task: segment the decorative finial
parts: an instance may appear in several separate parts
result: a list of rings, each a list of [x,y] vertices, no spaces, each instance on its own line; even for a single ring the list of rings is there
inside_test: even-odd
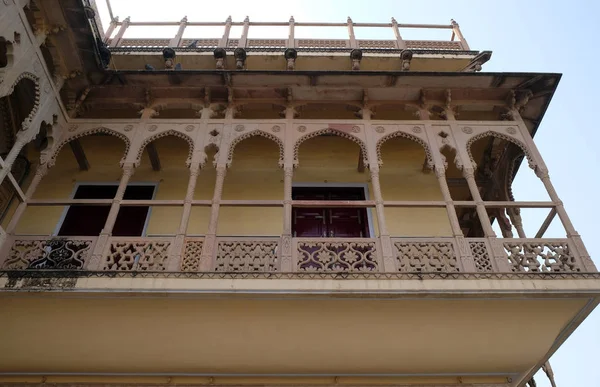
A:
[[[123,21],[123,23],[129,23],[130,21],[130,16],[126,17]]]
[[[451,19],[451,24],[454,26],[458,26],[458,23],[453,19]]]
[[[289,20],[290,23],[294,23],[295,21],[294,17],[292,15]]]
[[[187,16],[184,16],[181,20],[181,22],[186,23],[187,23],[188,19],[187,20]]]
[[[397,24],[397,22],[395,18],[393,17],[392,16],[391,21],[393,24]]]
[[[347,18],[347,23],[352,23],[352,20],[349,15]]]
[[[232,18],[230,14],[226,20],[226,23],[230,23],[232,22]]]
[[[244,18],[244,23],[249,23],[249,16],[246,16],[245,20]]]

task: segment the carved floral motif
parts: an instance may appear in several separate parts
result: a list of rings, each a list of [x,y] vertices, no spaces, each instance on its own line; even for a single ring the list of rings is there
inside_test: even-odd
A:
[[[132,128],[135,127],[131,124],[126,125],[124,127],[124,131],[126,132],[128,132],[134,129]]]
[[[281,127],[278,125],[274,125],[272,128],[272,132],[277,133],[281,131]]]
[[[510,135],[514,135],[518,132],[517,131],[514,127],[509,127],[507,128],[506,129],[507,133],[512,134]]]
[[[412,130],[413,132],[419,134],[417,133],[422,133],[422,128],[418,126],[416,126],[412,128]]]
[[[302,241],[298,243],[298,271],[304,271],[327,272],[369,272],[378,271],[378,266],[375,243],[373,242],[358,242]]]
[[[194,130],[195,129],[194,125],[187,125],[185,128],[186,133],[187,132],[190,132]]]
[[[241,132],[245,130],[245,129],[244,125],[238,125],[235,127],[235,131],[237,132]]]
[[[471,134],[473,133],[473,129],[470,127],[463,127],[462,130],[463,133],[467,134]]]
[[[297,130],[302,133],[306,132],[307,129],[306,126],[300,125],[302,126],[298,126]]]
[[[377,126],[375,129],[376,132],[381,134],[382,133],[386,132],[385,131],[385,128],[382,126]]]
[[[50,239],[52,240],[16,240],[11,248],[9,255],[4,265],[4,269],[66,269],[70,270],[83,268],[87,259],[91,253],[90,248],[93,241],[87,240]]]

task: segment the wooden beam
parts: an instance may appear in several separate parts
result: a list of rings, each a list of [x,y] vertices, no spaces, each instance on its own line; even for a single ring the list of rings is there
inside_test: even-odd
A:
[[[79,166],[79,170],[85,171],[89,170],[90,165],[86,157],[82,146],[79,139],[75,139],[71,141],[70,140],[69,144]]]
[[[358,162],[358,166],[357,168],[359,173],[364,173],[365,171],[364,159],[363,157],[362,150],[359,150]]]
[[[161,170],[161,166],[159,158],[158,152],[153,142],[151,142],[151,143],[147,145],[147,150],[153,170],[155,171],[159,171]]]

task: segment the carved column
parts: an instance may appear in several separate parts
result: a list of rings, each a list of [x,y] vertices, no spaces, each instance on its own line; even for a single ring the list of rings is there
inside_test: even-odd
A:
[[[180,21],[180,25],[178,31],[173,39],[171,39],[169,43],[169,47],[179,47],[180,43],[181,43],[182,37],[188,21],[187,16],[183,16],[185,17]]]
[[[232,23],[232,19],[230,15],[226,20],[225,25],[224,33],[222,37],[219,42],[219,47],[223,48],[227,47],[231,27]]]
[[[284,169],[284,216],[283,233],[281,239],[281,272],[289,272],[294,271],[292,265],[292,252],[291,248],[292,228],[292,195],[293,173],[293,166],[286,166]]]
[[[28,140],[24,136],[23,132],[19,132],[16,139],[14,144],[4,161],[4,165],[0,172],[0,183],[1,185],[8,174],[11,170],[14,162],[24,146],[27,144]]]
[[[104,251],[112,234],[113,228],[117,218],[122,200],[129,181],[135,170],[133,163],[127,163],[123,165],[123,173],[116,193],[111,205],[109,213],[103,229],[100,234],[96,243],[92,256],[88,265],[88,270],[100,270],[101,268]]]
[[[180,266],[182,254],[185,247],[184,244],[192,208],[192,202],[197,183],[197,179],[200,168],[200,163],[194,163],[190,165],[190,174],[186,194],[184,201],[183,210],[179,228],[174,240],[174,241],[171,251],[171,256],[169,262],[169,271],[178,271]]]
[[[227,169],[225,164],[218,164],[216,167],[216,178],[214,192],[212,202],[210,219],[207,233],[204,240],[201,257],[200,267],[200,271],[209,271],[211,267],[214,254],[214,250],[216,247],[216,237],[221,198],[222,198],[222,191]]]
[[[453,235],[456,241],[463,270],[466,272],[477,272],[476,268],[470,248],[465,238],[461,228],[447,182],[445,174],[445,169],[443,166],[435,167],[435,171],[446,206],[446,209]]]
[[[451,22],[453,33],[458,39],[460,42],[462,49],[467,51],[470,50],[469,46],[461,31],[458,23],[452,19]]]
[[[358,45],[355,37],[353,23],[352,19],[349,17],[347,18],[347,22],[349,37],[349,42],[350,48],[358,48]]]
[[[403,39],[399,31],[397,22],[393,16],[391,20],[392,24],[392,27],[396,38],[397,44],[397,48],[400,49],[406,49],[406,44]]]
[[[243,29],[241,37],[238,42],[238,46],[237,47],[241,48],[245,48],[247,45],[248,34],[249,26],[250,21],[248,16],[245,17],[243,24]]]
[[[500,272],[511,272],[511,270],[506,253],[502,244],[498,239],[493,229],[474,177],[474,168],[465,166],[462,171],[464,176],[467,181],[472,197],[476,204],[476,210],[485,236],[488,240],[492,250],[496,266]]]
[[[391,241],[391,237],[387,229],[387,226],[385,218],[385,214],[379,176],[379,167],[370,162],[370,172],[371,182],[373,189],[373,195],[375,199],[380,242],[381,243],[383,262],[383,270],[386,272],[396,272],[395,259],[393,249],[393,245]]]

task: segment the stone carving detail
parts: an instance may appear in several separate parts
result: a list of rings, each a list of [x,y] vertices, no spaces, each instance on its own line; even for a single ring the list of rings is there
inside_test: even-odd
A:
[[[78,125],[74,124],[72,125],[70,125],[68,129],[69,132],[74,132],[78,129]]]
[[[186,272],[194,272],[199,271],[203,242],[201,241],[187,241],[185,246],[185,250],[184,255],[182,259],[181,266],[181,271]]]
[[[394,242],[397,252],[396,258],[398,270],[402,272],[422,272],[426,273],[437,272],[459,272],[458,262],[451,242]]]
[[[161,132],[146,139],[142,144],[139,149],[136,159],[139,162],[146,146],[150,143],[160,138],[169,136],[173,136],[178,137],[186,141],[189,145],[188,160],[191,160],[194,149],[194,142],[192,138],[185,134],[175,130],[166,130],[168,131]]]
[[[241,132],[244,131],[245,128],[244,125],[238,125],[235,127],[235,131],[237,132]]]
[[[149,132],[153,132],[157,130],[158,126],[154,124],[147,127],[149,128],[147,129]]]
[[[365,164],[368,165],[369,161],[366,147],[364,143],[358,138],[353,135],[340,131],[333,129],[327,128],[310,133],[305,135],[298,139],[294,145],[294,166],[299,165],[299,157],[298,157],[300,145],[305,141],[323,134],[334,134],[340,137],[346,138],[358,144],[360,148]],[[297,129],[300,131],[301,126]]]
[[[108,254],[105,258],[103,270],[134,271],[163,271],[167,268],[168,250],[171,242],[163,241],[136,241],[134,242],[112,242]]]
[[[279,159],[278,163],[280,167],[283,167],[284,153],[284,145],[281,139],[274,135],[270,133],[264,132],[259,130],[255,130],[239,136],[232,141],[229,147],[229,151],[228,155],[227,166],[231,166],[232,161],[235,147],[238,144],[242,141],[250,137],[258,135],[269,139],[276,142],[279,148]]]
[[[518,242],[505,242],[504,247],[513,272],[579,272],[581,270],[574,256],[570,250],[567,242],[545,242],[538,243]]]
[[[91,134],[102,133],[114,136],[119,138],[125,142],[126,148],[124,153],[124,157],[128,154],[130,147],[130,142],[128,138],[124,135],[118,132],[112,130],[105,127],[100,127],[94,129],[79,133],[76,134],[67,138],[60,143],[53,152],[51,156],[49,161],[50,165],[53,165],[57,156],[62,148],[71,141],[78,138],[84,137]]]
[[[529,167],[535,170],[537,166],[537,164],[534,160],[527,147],[520,141],[508,135],[492,131],[486,131],[486,132],[478,134],[472,137],[467,141],[466,146],[467,151],[471,162],[474,167],[477,165],[474,160],[471,150],[473,143],[481,139],[486,137],[491,136],[505,140],[511,142],[519,147],[524,153],[529,163]]]
[[[31,122],[37,113],[39,109],[40,105],[40,79],[34,74],[27,72],[22,73],[14,80],[12,85],[8,91],[8,94],[13,94],[14,89],[21,80],[26,79],[33,81],[35,88],[34,92],[35,96],[34,101],[34,105],[32,109],[24,120],[22,124],[24,130],[28,128]]]
[[[463,127],[462,130],[463,133],[467,134],[471,134],[473,133],[473,129],[470,127]]]
[[[347,241],[343,242],[315,241],[302,241],[298,243],[298,265],[297,270],[302,271],[327,272],[374,272],[378,271],[378,264],[376,256],[376,248],[374,242],[353,242]]]
[[[4,269],[12,270],[27,269],[63,269],[67,270],[80,269],[84,267],[86,260],[90,254],[90,249],[92,241],[86,240],[50,239],[52,240],[16,240],[11,249],[8,257],[4,265]]]
[[[270,272],[277,271],[278,261],[276,251],[278,243],[275,241],[271,242],[265,241],[220,241],[218,244],[218,249],[215,266],[215,271],[220,272]]]
[[[492,264],[485,242],[469,242],[469,246],[475,263],[475,266],[478,272],[492,272],[493,270]]]
[[[412,130],[413,132],[419,134],[417,133],[422,133],[422,128],[418,126],[416,126],[412,128]]]
[[[514,127],[508,127],[506,130],[508,134],[514,135],[518,132],[517,131]]]
[[[385,131],[385,128],[382,126],[377,126],[375,129],[376,132],[381,134],[382,133],[386,132]]]
[[[130,124],[124,126],[124,130],[125,132],[129,132],[129,131],[133,130],[133,128],[134,126]]]
[[[297,129],[298,131],[302,133],[306,132],[307,129],[306,126],[302,126],[304,125],[300,126]]]
[[[360,127],[358,126],[353,126],[351,129],[352,132],[355,133],[359,133],[360,131]]]
[[[188,132],[189,132],[193,131],[195,127],[193,126],[195,125],[188,125],[185,127],[185,131]]]
[[[426,156],[427,160],[427,164],[430,169],[434,169],[434,163],[431,151],[429,147],[426,142],[422,139],[414,135],[400,131],[398,131],[389,134],[383,137],[377,142],[376,147],[379,166],[383,165],[381,154],[381,148],[384,143],[388,140],[397,137],[403,137],[416,142],[421,145],[424,149]]]
[[[278,125],[276,125],[272,127],[272,131],[275,133],[277,133],[281,131],[281,127]]]

